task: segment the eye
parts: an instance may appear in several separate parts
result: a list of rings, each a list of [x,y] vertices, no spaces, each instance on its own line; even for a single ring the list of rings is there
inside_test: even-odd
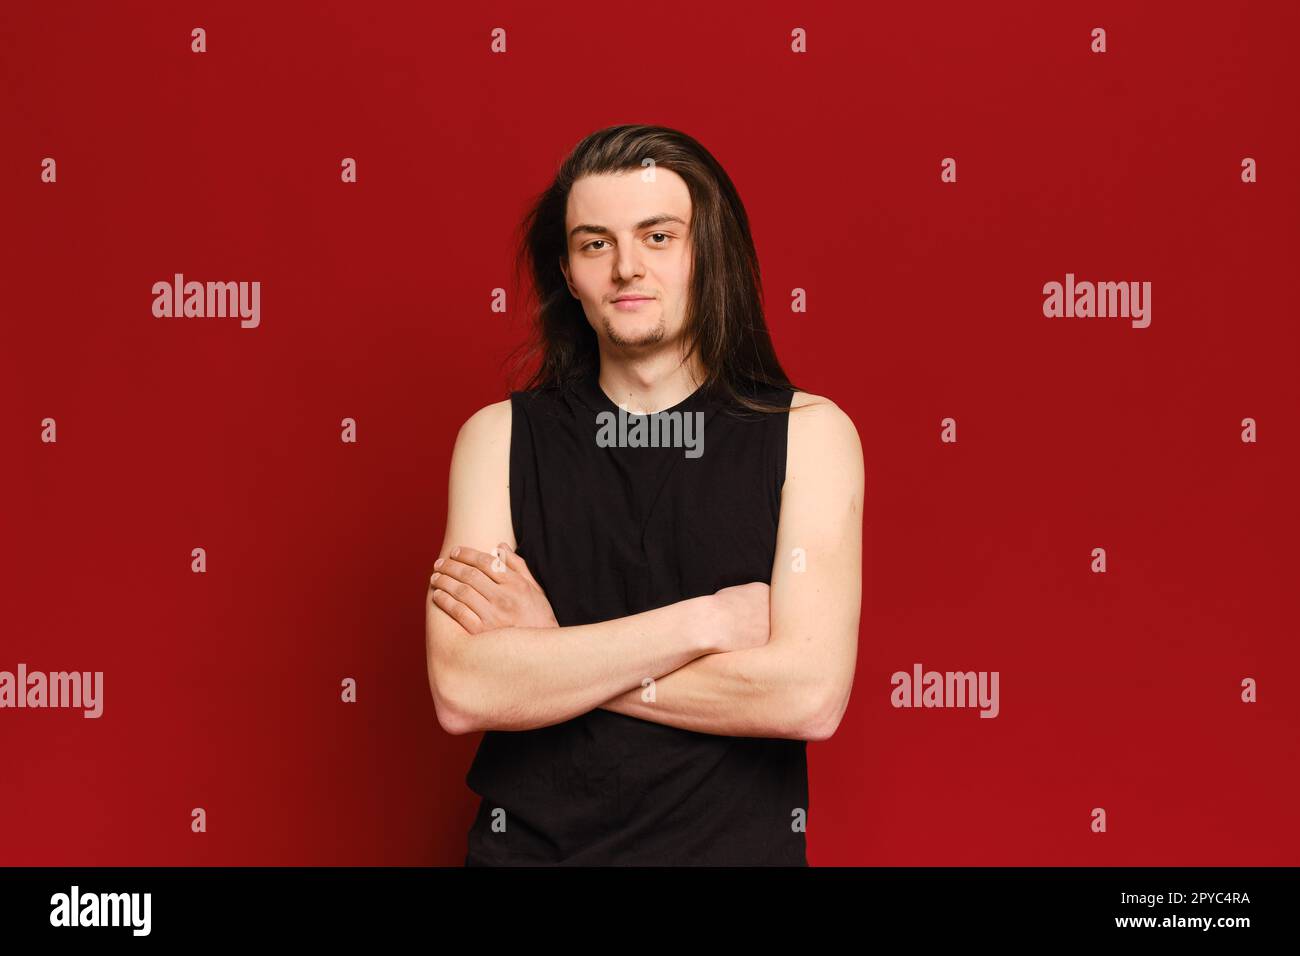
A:
[[[666,240],[670,239],[666,234],[662,233],[651,233],[652,238],[656,236],[662,237]],[[660,245],[666,245],[667,243],[666,241]]]
[[[602,243],[607,242],[604,240],[595,240],[583,247],[584,250],[591,249],[594,247],[596,243]]]

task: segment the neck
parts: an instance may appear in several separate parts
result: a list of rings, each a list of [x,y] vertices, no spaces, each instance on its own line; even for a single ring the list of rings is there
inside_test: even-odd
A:
[[[600,387],[613,402],[636,414],[650,414],[677,405],[696,391],[703,383],[706,372],[697,354],[685,363],[680,355],[664,354],[631,358],[611,355],[601,350],[598,382]]]

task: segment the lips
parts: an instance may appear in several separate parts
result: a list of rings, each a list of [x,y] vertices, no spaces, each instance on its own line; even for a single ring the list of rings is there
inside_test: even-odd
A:
[[[644,296],[620,296],[614,300],[615,302],[634,301],[647,301],[652,297]]]

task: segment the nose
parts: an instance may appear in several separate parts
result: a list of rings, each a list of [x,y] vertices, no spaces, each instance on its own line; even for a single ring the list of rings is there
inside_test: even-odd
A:
[[[634,241],[620,244],[615,261],[615,279],[624,283],[635,277],[640,277],[644,275],[644,266],[641,256],[641,250]]]

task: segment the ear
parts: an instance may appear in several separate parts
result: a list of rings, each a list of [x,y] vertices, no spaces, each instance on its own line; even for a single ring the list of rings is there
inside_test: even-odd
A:
[[[569,274],[569,269],[567,257],[561,256],[557,259],[571,295],[576,299],[580,299],[573,286],[571,278]]]

